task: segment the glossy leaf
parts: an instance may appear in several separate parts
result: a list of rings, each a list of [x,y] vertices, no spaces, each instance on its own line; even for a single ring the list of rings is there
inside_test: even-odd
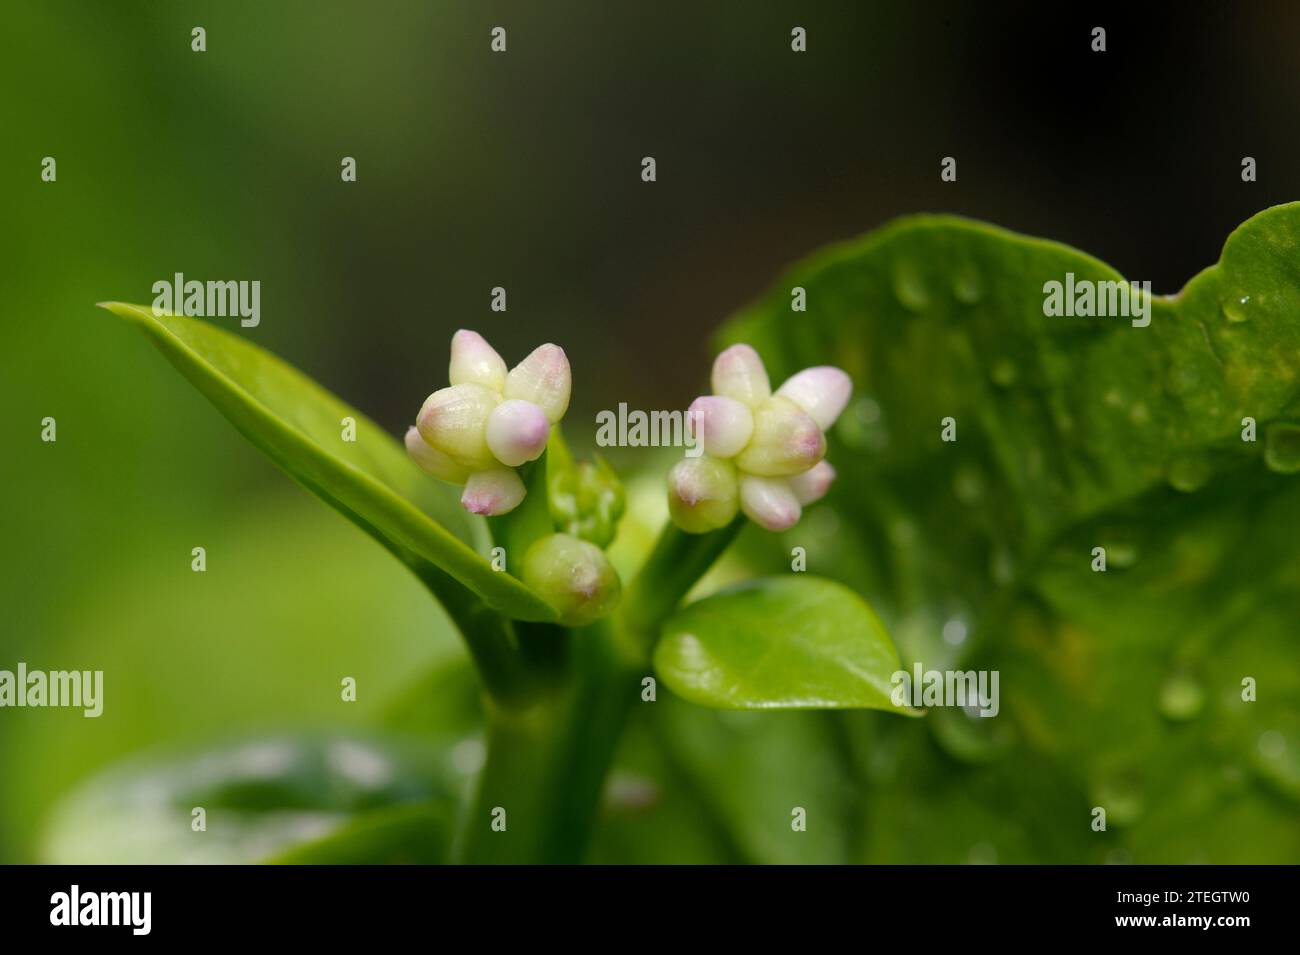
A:
[[[479,595],[489,606],[517,619],[546,621],[554,619],[554,611],[514,577],[494,571],[481,552],[489,541],[485,526],[458,507],[453,489],[427,476],[408,458],[401,444],[364,416],[295,369],[254,344],[208,323],[189,317],[155,316],[149,307],[107,302],[105,308],[141,328],[162,353],[242,434],[305,487],[373,536],[438,591],[444,585],[444,574]],[[343,440],[344,419],[355,421],[356,441]]]
[[[808,575],[758,580],[690,604],[668,620],[654,655],[655,670],[672,690],[691,702],[718,708],[767,709],[866,708],[897,710],[891,701],[891,677],[899,668],[898,655],[877,616],[862,599],[841,584]]]
[[[366,736],[282,736],[246,739],[185,757],[137,758],[84,782],[55,809],[45,842],[45,862],[95,864],[241,863],[277,859],[284,861],[443,861],[454,810],[456,785],[447,746],[423,741]],[[203,808],[205,830],[195,831],[195,808]],[[417,823],[429,827],[416,839],[410,832]]]
[[[445,860],[450,847],[454,822],[454,807],[448,802],[440,803],[403,805],[361,814],[323,838],[298,845],[264,860],[272,864],[299,865],[342,865],[419,864]]]
[[[1293,531],[1300,509],[1293,422],[1300,416],[1300,271],[1300,204],[1261,212],[1229,236],[1219,263],[1197,274],[1178,295],[1153,297],[1149,327],[1134,327],[1130,318],[1045,316],[1043,284],[1067,278],[1121,281],[1115,270],[1071,248],[951,217],[910,217],[796,266],[725,330],[721,342],[747,341],[760,349],[776,381],[810,364],[837,363],[853,375],[856,396],[830,435],[829,459],[841,473],[837,486],[797,531],[814,570],[836,577],[868,597],[887,622],[906,668],[998,670],[1002,710],[991,720],[940,707],[915,723],[844,714],[867,824],[861,859],[874,862],[1284,862],[1300,851],[1295,815],[1300,727],[1288,702],[1300,689],[1292,627],[1300,612],[1300,557]],[[789,541],[751,535],[751,560],[788,568]],[[1060,825],[1095,805],[1108,809],[1105,834]],[[790,322],[790,287],[805,288],[809,312]],[[1271,688],[1251,703],[1241,698],[1246,677]],[[944,417],[955,419],[956,441],[940,440]],[[1093,570],[1095,546],[1106,548],[1106,572]],[[1258,440],[1247,440],[1245,417],[1255,420]]]

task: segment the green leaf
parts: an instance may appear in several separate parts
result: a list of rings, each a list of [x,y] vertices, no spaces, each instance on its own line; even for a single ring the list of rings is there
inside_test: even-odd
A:
[[[324,838],[296,846],[262,861],[273,864],[298,865],[416,864],[446,860],[449,851],[454,820],[453,806],[449,803],[403,805],[362,814]]]
[[[1243,417],[1252,417],[1281,446],[1287,433],[1265,425],[1300,413],[1300,321],[1300,277],[1294,250],[1300,242],[1300,203],[1267,210],[1240,227],[1226,242],[1221,263],[1200,273],[1176,296],[1152,298],[1150,327],[1133,327],[1127,318],[1046,317],[1044,284],[1053,280],[1125,281],[1113,268],[1070,248],[954,217],[910,216],[853,243],[821,253],[791,271],[766,298],[727,325],[721,342],[747,341],[761,352],[776,383],[807,365],[832,362],[850,372],[856,396],[832,432],[828,459],[843,471],[840,487],[862,491],[839,496],[857,524],[871,524],[886,532],[870,544],[881,557],[898,545],[905,551],[890,571],[904,591],[947,580],[966,590],[969,567],[980,566],[982,591],[995,562],[1010,566],[1049,543],[1061,530],[1161,487],[1192,493],[1237,470],[1263,470],[1265,442],[1240,441]],[[806,288],[808,315],[789,322],[789,288]],[[941,420],[956,422],[957,441],[941,441]],[[914,568],[926,581],[904,579]]]
[[[843,366],[855,380],[855,397],[831,434],[829,455],[841,479],[797,531],[814,567],[866,595],[888,624],[906,668],[999,670],[1002,712],[991,720],[939,708],[918,723],[853,716],[870,758],[858,785],[872,817],[862,859],[874,862],[968,861],[1185,863],[1287,861],[1300,850],[1293,812],[1300,795],[1300,726],[1286,702],[1300,692],[1292,623],[1300,614],[1300,553],[1293,530],[1300,514],[1294,423],[1300,411],[1300,204],[1255,215],[1227,239],[1220,262],[1196,275],[1179,294],[1152,299],[1150,327],[1134,327],[1128,318],[1046,317],[1044,282],[1077,279],[1121,281],[1113,268],[1065,246],[950,217],[911,217],[798,265],[724,330],[722,342],[747,341],[760,350],[776,383],[806,365]],[[788,539],[752,537],[752,558],[774,568],[788,566]],[[1108,809],[1108,831],[1083,835],[1060,825],[1097,805]],[[790,322],[790,288],[805,287],[809,312]],[[1246,676],[1271,689],[1252,703],[1240,698]],[[957,420],[957,441],[939,440],[944,416]],[[1107,551],[1107,572],[1092,571],[1093,547]],[[1258,441],[1241,440],[1245,417],[1256,420]]]
[[[407,456],[403,447],[374,423],[292,367],[240,337],[193,318],[154,314],[149,307],[105,302],[104,308],[140,327],[171,363],[247,438],[301,484],[366,531],[408,565],[444,599],[448,576],[478,595],[491,607],[515,619],[550,622],[556,613],[541,599],[510,574],[496,572],[477,549],[486,548],[489,538],[483,523],[460,510],[448,488],[423,473]],[[343,441],[344,418],[355,420],[356,441]]]
[[[892,675],[900,668],[898,656],[877,616],[863,600],[843,585],[819,578],[800,575],[754,581],[695,602],[668,619],[654,655],[655,668],[667,685],[685,699],[705,706],[734,709],[796,709],[863,708],[898,710],[890,700]]]
[[[393,737],[316,735],[249,738],[188,756],[142,757],[109,769],[76,788],[55,810],[45,839],[44,860],[54,863],[99,864],[240,863],[262,861],[443,861],[449,840],[457,783],[450,771],[449,744]],[[204,809],[206,830],[194,831],[194,809]],[[417,826],[428,827],[417,837],[412,831]]]

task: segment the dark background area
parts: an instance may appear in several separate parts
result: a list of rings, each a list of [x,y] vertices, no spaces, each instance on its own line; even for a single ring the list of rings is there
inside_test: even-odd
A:
[[[189,278],[261,280],[261,327],[244,331],[398,433],[445,375],[449,336],[462,325],[480,329],[512,364],[541,340],[562,342],[575,366],[572,442],[588,446],[596,408],[684,406],[708,373],[708,334],[803,255],[913,211],[955,212],[1074,245],[1167,293],[1216,260],[1226,234],[1259,209],[1300,197],[1297,103],[1300,6],[1282,2],[1134,6],[909,2],[853,3],[87,2],[11,3],[0,17],[3,145],[0,149],[3,279],[0,476],[3,481],[0,666],[117,666],[116,699],[99,726],[70,713],[0,713],[0,765],[25,767],[0,783],[0,860],[31,858],[44,805],[96,766],[145,745],[271,721],[319,721],[331,710],[339,653],[364,645],[371,678],[359,714],[437,653],[455,653],[453,638],[413,641],[410,630],[443,627],[416,585],[247,447],[135,334],[92,308],[101,299],[149,303],[152,283],[182,270]],[[192,544],[206,542],[234,576],[203,596],[187,565]],[[275,582],[290,567],[320,600],[307,611]],[[58,446],[38,442],[43,416],[59,418]],[[490,288],[508,288],[508,313],[489,310]],[[508,53],[490,52],[489,30],[507,27]],[[207,28],[207,53],[190,52],[190,28]],[[58,182],[40,181],[41,157],[57,157]],[[357,158],[358,182],[340,182],[341,157]],[[958,182],[940,182],[941,157],[957,158]],[[790,29],[807,28],[808,52],[790,52]],[[641,157],[656,157],[658,182],[640,181]],[[1258,182],[1241,182],[1241,157],[1257,159]],[[1107,52],[1090,51],[1092,27],[1107,29]]]

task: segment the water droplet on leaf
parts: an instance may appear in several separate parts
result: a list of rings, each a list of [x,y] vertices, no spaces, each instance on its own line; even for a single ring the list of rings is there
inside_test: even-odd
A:
[[[942,635],[945,642],[951,646],[958,646],[964,643],[967,637],[967,626],[965,622],[958,618],[952,618],[945,623],[942,630]]]
[[[999,547],[993,554],[990,560],[990,573],[994,583],[1000,586],[1005,586],[1013,581],[1015,574],[1015,563],[1010,553],[1005,547]]]
[[[1170,720],[1183,721],[1191,719],[1197,715],[1203,706],[1205,694],[1201,686],[1188,676],[1180,674],[1170,677],[1160,689],[1159,706],[1161,713]]]
[[[889,435],[883,423],[880,405],[873,398],[862,396],[853,400],[835,425],[835,436],[848,446],[858,450],[882,451],[889,444]]]
[[[1283,474],[1291,474],[1300,472],[1300,426],[1288,423],[1278,423],[1267,426],[1265,438],[1264,461],[1269,470]]]
[[[1137,546],[1129,539],[1113,539],[1103,543],[1105,548],[1109,565],[1115,568],[1124,569],[1131,567],[1137,562],[1139,552]]]
[[[959,466],[953,478],[953,489],[958,499],[967,504],[974,504],[979,502],[983,496],[984,490],[984,480],[979,468],[968,463]]]
[[[1008,358],[1001,358],[995,362],[991,370],[990,375],[993,382],[1000,387],[1006,388],[1014,385],[1018,377],[1018,370],[1015,364]]]
[[[1142,814],[1144,808],[1141,791],[1135,784],[1121,780],[1109,780],[1097,785],[1094,794],[1095,804],[1106,809],[1108,821],[1117,825],[1124,826],[1135,822]]]
[[[1284,755],[1286,748],[1286,740],[1282,733],[1275,730],[1269,730],[1262,733],[1259,738],[1257,744],[1260,755],[1268,759],[1277,759]]]
[[[959,270],[953,279],[952,291],[955,298],[960,302],[967,305],[976,304],[982,296],[983,290],[979,275],[972,267],[967,266]]]
[[[1249,295],[1230,298],[1222,303],[1222,309],[1227,320],[1234,323],[1246,322],[1248,316],[1247,308],[1250,301]]]
[[[1167,474],[1168,483],[1175,489],[1185,493],[1192,493],[1203,487],[1212,476],[1212,469],[1208,459],[1200,455],[1189,455],[1175,459],[1170,465]]]
[[[930,297],[919,272],[915,266],[909,263],[901,263],[895,267],[893,278],[894,292],[900,303],[906,308],[913,311],[921,311],[929,305]]]

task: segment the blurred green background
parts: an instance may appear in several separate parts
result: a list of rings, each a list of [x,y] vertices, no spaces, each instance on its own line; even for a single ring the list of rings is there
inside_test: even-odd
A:
[[[36,860],[51,806],[77,782],[124,755],[280,727],[372,727],[423,674],[460,658],[459,643],[419,584],[366,537],[298,489],[249,446],[135,333],[92,306],[102,299],[149,303],[152,282],[173,275],[262,281],[262,325],[244,332],[398,433],[445,375],[448,337],[461,325],[479,328],[512,363],[543,339],[565,345],[578,383],[567,426],[574,445],[589,447],[599,407],[683,407],[708,375],[710,333],[800,255],[914,210],[954,211],[1071,243],[1167,293],[1214,259],[1227,232],[1259,209],[1300,195],[1293,56],[1300,11],[1288,4],[1187,8],[1185,21],[1098,9],[1073,19],[1023,4],[664,4],[405,2],[54,3],[10,3],[3,14],[2,276],[0,375],[0,667],[105,669],[106,713],[96,721],[65,710],[0,710],[0,862]],[[654,812],[610,817],[597,844],[600,859],[1104,861],[1085,833],[1044,840],[1041,807],[1076,797],[1023,763],[956,788],[939,747],[899,755],[901,735],[871,744],[882,717],[696,715],[669,701],[661,722],[632,729],[617,790],[634,810],[648,779],[661,795]],[[796,847],[777,830],[744,827],[759,798],[787,813],[782,780],[803,779],[837,815],[862,817],[853,773],[914,780],[879,797],[852,839],[818,828]],[[1264,825],[1258,846],[1183,846],[1178,828],[1151,849],[1161,861],[1240,861],[1297,849],[1294,830]],[[1093,21],[1111,25],[1105,57],[1086,51]],[[968,798],[1013,776],[1027,782],[1011,797]],[[651,743],[682,720],[681,744],[670,757]],[[789,28],[808,28],[809,53],[789,53]],[[489,29],[507,27],[509,54],[490,54]],[[939,159],[958,157],[959,182],[940,183]],[[358,703],[339,703],[341,677],[358,678]],[[1259,182],[1240,182],[1241,156],[1258,158]],[[509,312],[489,311],[489,290],[507,287]],[[638,179],[643,155],[657,157],[658,183]],[[207,548],[208,573],[190,572],[191,547]],[[44,416],[58,419],[58,443],[38,440]],[[357,158],[358,182],[340,182],[341,157]],[[40,181],[41,157],[57,158],[58,182]],[[208,52],[190,52],[190,29],[205,26]],[[877,832],[881,812],[902,825]]]

